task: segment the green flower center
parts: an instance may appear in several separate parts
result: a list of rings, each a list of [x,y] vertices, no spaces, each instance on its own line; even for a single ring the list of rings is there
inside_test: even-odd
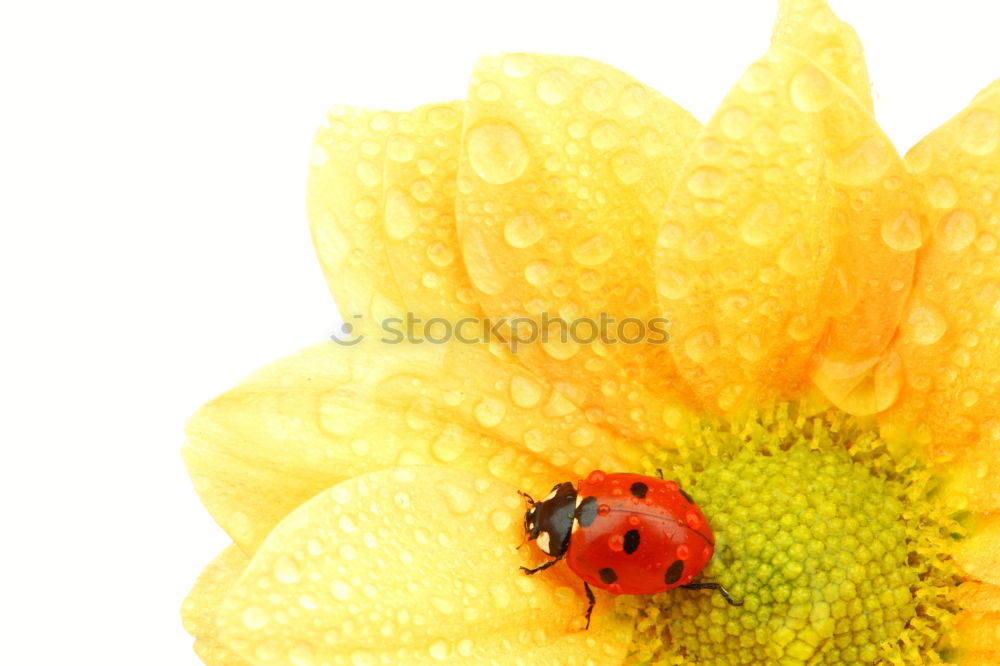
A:
[[[796,415],[795,407],[783,407],[726,422],[696,422],[684,438],[687,448],[676,452],[650,451],[646,464],[678,479],[711,520],[717,543],[714,558],[696,582],[719,581],[742,606],[729,606],[717,593],[674,590],[659,596],[622,600],[618,608],[637,616],[636,659],[650,663],[745,664],[850,664],[931,662],[943,645],[954,609],[949,590],[957,581],[950,560],[943,555],[945,545],[960,528],[927,498],[933,479],[914,462],[895,460],[875,432],[862,428],[853,418],[837,413],[811,418]]]

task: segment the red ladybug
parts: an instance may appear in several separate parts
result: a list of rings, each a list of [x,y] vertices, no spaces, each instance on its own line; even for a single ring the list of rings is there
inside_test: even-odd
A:
[[[713,533],[702,511],[675,481],[629,473],[608,474],[596,469],[576,484],[565,482],[557,484],[545,499],[537,502],[522,492],[529,505],[524,518],[526,541],[534,540],[542,551],[554,558],[534,568],[520,567],[529,575],[545,569],[566,558],[569,566],[583,581],[589,604],[586,614],[588,628],[595,601],[590,584],[614,594],[654,594],[677,587],[718,590],[729,604],[740,606],[718,582],[692,583],[693,578],[709,563],[714,551]]]

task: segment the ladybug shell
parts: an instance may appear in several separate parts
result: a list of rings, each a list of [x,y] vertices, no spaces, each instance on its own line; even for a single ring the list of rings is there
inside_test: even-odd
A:
[[[653,594],[689,583],[707,565],[714,551],[714,537],[708,522],[699,507],[681,490],[676,482],[637,474],[607,474],[597,470],[578,483],[576,516],[566,557],[569,567],[586,582],[614,594]]]

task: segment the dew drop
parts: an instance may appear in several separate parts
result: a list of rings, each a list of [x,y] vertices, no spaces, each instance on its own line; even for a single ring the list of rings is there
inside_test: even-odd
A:
[[[755,247],[763,247],[772,241],[778,228],[781,212],[779,205],[774,201],[765,201],[756,205],[742,222],[740,226],[741,236],[746,243]]]
[[[935,239],[937,243],[947,250],[953,251],[961,251],[970,245],[975,238],[977,230],[975,218],[968,212],[961,210],[954,210],[943,218],[939,223]]]
[[[609,82],[603,79],[597,79],[588,83],[584,90],[581,100],[584,106],[588,109],[595,112],[600,112],[606,110],[613,104],[614,91]]]
[[[968,408],[975,406],[979,400],[979,393],[973,389],[968,389],[963,391],[960,398],[963,405]]]
[[[574,246],[571,252],[573,259],[578,263],[587,266],[596,266],[602,264],[610,259],[613,254],[613,246],[608,237],[603,234],[597,234]]]
[[[789,241],[779,252],[778,257],[778,264],[780,268],[791,276],[798,277],[806,274],[812,263],[812,259],[806,239],[801,233],[797,233]]]
[[[911,306],[906,318],[906,323],[912,339],[916,344],[925,346],[934,344],[942,338],[947,329],[947,321],[941,312],[931,305],[915,301]]]
[[[623,133],[621,128],[615,121],[605,120],[594,125],[590,133],[590,140],[592,145],[599,150],[612,150],[621,146],[624,141]]]
[[[431,452],[434,457],[440,461],[446,463],[451,462],[459,458],[465,451],[467,447],[467,442],[458,426],[454,424],[449,424],[445,429],[431,444]]]
[[[688,296],[691,292],[692,286],[687,276],[683,273],[667,269],[661,269],[657,277],[657,293],[664,298],[671,300],[679,300]]]
[[[506,532],[514,522],[509,512],[499,509],[492,512],[490,518],[493,527],[499,532]]]
[[[751,65],[746,71],[740,79],[739,84],[746,92],[753,94],[757,94],[765,92],[771,87],[772,81],[772,74],[769,66],[760,62]]]
[[[959,144],[966,152],[976,155],[986,155],[995,151],[1000,141],[1000,115],[990,109],[973,109],[967,113],[961,121],[959,132]]]
[[[544,227],[533,213],[525,211],[518,214],[508,220],[504,227],[504,237],[507,243],[515,248],[523,248],[528,247],[541,240],[544,234]]]
[[[750,113],[743,107],[730,107],[720,115],[720,125],[723,133],[729,138],[736,140],[741,139],[747,135],[751,128],[752,124],[752,118]]]
[[[611,167],[616,177],[625,185],[631,185],[639,181],[643,175],[643,169],[640,155],[637,152],[630,149],[626,149],[618,152],[611,159]]]
[[[930,184],[928,188],[927,195],[929,203],[934,207],[940,209],[945,209],[952,208],[958,202],[958,194],[954,185],[950,179],[942,176],[934,179]]]
[[[540,76],[536,88],[536,92],[539,98],[548,105],[556,105],[562,103],[565,99],[572,85],[572,80],[568,73],[562,69],[557,68],[548,70]]]
[[[413,203],[409,196],[397,189],[391,189],[386,196],[384,220],[386,232],[392,240],[403,240],[412,234],[418,224]]]
[[[486,396],[478,403],[474,409],[474,414],[476,419],[482,426],[490,428],[499,424],[502,420],[506,412],[506,403],[500,399],[490,396]]]
[[[637,84],[629,84],[623,91],[619,106],[623,113],[627,116],[636,117],[642,115],[650,108],[651,104],[650,94],[644,86]]]
[[[300,642],[293,646],[289,652],[289,657],[290,663],[294,666],[312,666],[315,662],[315,650],[309,643]]]
[[[360,161],[355,168],[355,172],[359,180],[366,186],[371,188],[377,185],[381,180],[381,174],[379,169],[373,163],[366,161]]]
[[[399,134],[395,134],[388,139],[386,146],[386,156],[390,159],[397,162],[408,162],[414,157],[416,150],[416,144],[409,138]]]
[[[918,249],[922,244],[920,225],[916,217],[909,210],[903,210],[894,218],[889,218],[884,221],[881,227],[881,236],[886,245],[892,249],[901,252],[908,252]]]
[[[287,555],[280,555],[275,562],[273,572],[276,580],[282,583],[289,584],[294,584],[300,582],[300,573],[298,565],[292,558]]]
[[[502,95],[502,90],[495,82],[487,81],[479,85],[476,90],[476,94],[479,99],[486,102],[493,102],[499,100]]]
[[[439,267],[445,267],[451,265],[454,260],[454,251],[439,240],[429,245],[426,252],[429,260],[435,265]]]
[[[246,628],[252,631],[256,631],[267,625],[270,619],[266,612],[258,606],[249,606],[242,612],[241,619]]]
[[[868,137],[834,158],[829,167],[828,174],[831,180],[837,183],[850,186],[861,186],[872,182],[884,175],[889,168],[895,155],[895,151],[885,138],[880,135]]]
[[[684,349],[689,358],[699,364],[705,364],[713,360],[719,354],[718,336],[715,332],[709,329],[703,329],[688,336],[684,343]]]
[[[736,347],[739,354],[748,361],[755,362],[763,358],[766,353],[766,350],[763,345],[759,336],[755,333],[746,333],[737,340]]]
[[[555,276],[555,266],[550,262],[546,260],[537,260],[527,264],[524,270],[525,280],[530,284],[537,287],[543,286],[551,281]]]
[[[510,385],[510,395],[515,405],[522,408],[530,408],[536,406],[540,401],[542,397],[542,388],[539,383],[531,379],[519,376],[512,377]]]
[[[833,90],[830,80],[823,72],[813,65],[807,65],[791,78],[790,93],[793,104],[800,110],[806,112],[818,112],[830,105],[833,99]]]
[[[529,154],[520,131],[508,123],[497,122],[480,125],[469,131],[466,140],[469,159],[473,170],[486,182],[497,185],[506,184],[520,177],[526,171],[529,161]]]
[[[717,198],[725,191],[727,180],[727,176],[725,172],[719,169],[712,167],[699,167],[690,175],[687,181],[687,186],[691,193],[697,197],[708,198]]]

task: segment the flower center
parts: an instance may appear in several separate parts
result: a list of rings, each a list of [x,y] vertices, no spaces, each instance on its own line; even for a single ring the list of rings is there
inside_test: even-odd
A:
[[[926,497],[930,476],[912,461],[894,460],[876,433],[863,428],[852,418],[837,412],[807,419],[796,414],[796,407],[786,406],[726,422],[698,422],[683,439],[689,447],[678,452],[651,451],[646,463],[676,477],[710,519],[717,540],[715,555],[696,582],[720,581],[742,606],[729,606],[717,593],[674,590],[659,596],[622,601],[618,608],[637,615],[636,657],[656,663],[766,664],[920,663],[940,645],[954,609],[948,588],[957,581],[950,561],[942,555],[945,543],[959,528]]]

